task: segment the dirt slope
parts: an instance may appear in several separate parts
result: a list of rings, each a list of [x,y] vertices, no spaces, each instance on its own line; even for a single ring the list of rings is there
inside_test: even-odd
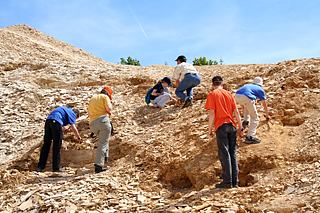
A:
[[[166,66],[137,67],[114,65],[92,56],[81,50],[47,36],[25,25],[20,25],[7,28],[0,29],[0,46],[1,130],[0,157],[1,161],[0,184],[0,211],[31,211],[64,210],[70,211],[95,210],[109,212],[123,211],[158,212],[197,212],[232,211],[247,212],[272,211],[279,212],[306,211],[317,212],[320,208],[320,144],[319,111],[320,59],[309,59],[287,61],[272,65],[222,65],[198,67],[204,81],[195,91],[195,104],[190,108],[181,110],[172,104],[162,110],[146,108],[143,100],[145,92],[155,81],[166,75],[170,76],[173,68]],[[261,113],[261,124],[258,131],[263,143],[256,145],[246,145],[239,138],[239,148],[240,188],[229,190],[216,190],[213,186],[219,179],[220,169],[215,141],[207,137],[207,115],[203,108],[206,95],[210,88],[210,78],[217,74],[223,75],[227,88],[232,91],[256,76],[264,77],[273,120],[267,124]],[[59,104],[74,104],[84,115],[77,124],[84,139],[84,144],[77,144],[71,134],[66,134],[62,151],[63,163],[67,171],[61,175],[51,174],[49,165],[48,172],[41,174],[33,172],[37,161],[39,152],[38,147],[42,140],[44,119],[51,109]],[[85,115],[86,106],[90,97],[105,83],[111,85],[115,89],[114,105],[115,111],[112,117],[117,133],[111,140],[111,160],[108,172],[97,175],[92,172],[93,151],[95,139],[89,138],[88,121]]]

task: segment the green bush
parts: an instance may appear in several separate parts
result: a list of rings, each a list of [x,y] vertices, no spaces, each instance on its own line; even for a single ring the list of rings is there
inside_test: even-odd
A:
[[[126,59],[124,58],[120,58],[120,64],[126,65],[141,66],[140,62],[139,61],[139,60],[132,58],[130,56]]]
[[[205,57],[198,57],[200,58],[195,58],[193,61],[193,65],[197,66],[210,65],[218,65],[219,63],[220,62],[221,65],[223,63],[222,59],[219,60],[219,62],[216,60],[213,60],[209,59],[209,60]]]

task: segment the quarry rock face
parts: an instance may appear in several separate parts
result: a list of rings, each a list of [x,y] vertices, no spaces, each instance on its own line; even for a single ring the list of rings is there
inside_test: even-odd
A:
[[[202,76],[203,82],[195,90],[193,107],[182,109],[172,103],[162,110],[147,107],[144,102],[144,96],[148,88],[164,76],[171,76],[174,67],[158,65],[147,67],[136,67],[111,64],[89,54],[80,49],[59,41],[25,25],[19,25],[0,29],[0,172],[0,211],[9,212],[37,212],[41,211],[92,212],[260,212],[320,212],[320,129],[319,125],[320,71],[320,59],[291,60],[269,65],[220,65],[197,67]],[[243,143],[244,138],[238,138],[238,151],[240,187],[228,190],[215,189],[214,185],[220,181],[221,168],[218,158],[215,137],[211,138],[207,135],[207,113],[204,109],[206,95],[211,89],[211,77],[218,74],[225,78],[225,88],[232,92],[255,77],[260,75],[264,80],[272,119],[268,122],[264,119],[261,104],[257,104],[261,119],[257,134],[262,140],[262,144],[250,145]],[[44,173],[35,172],[43,136],[44,121],[53,108],[66,103],[80,109],[81,117],[76,123],[84,142],[78,143],[72,133],[65,132],[62,150],[62,164],[65,169],[62,173],[51,173],[51,156]],[[111,117],[116,133],[110,140],[110,162],[105,165],[108,171],[94,175],[93,168],[97,138],[90,137],[89,122],[87,116],[87,105],[91,96],[99,92],[104,84],[110,85],[114,90],[113,104],[114,110]]]

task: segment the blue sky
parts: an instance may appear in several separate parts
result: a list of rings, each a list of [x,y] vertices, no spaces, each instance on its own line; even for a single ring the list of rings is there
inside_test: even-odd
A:
[[[320,23],[320,0],[187,0],[65,0],[0,0],[0,27],[23,23],[32,26],[45,33],[83,49],[110,62],[118,63],[120,58],[130,56],[139,59],[143,66],[154,64],[165,64],[174,65],[174,59],[179,55],[184,53],[191,62],[195,57],[204,56],[214,59],[222,59],[227,64],[266,63],[275,63],[287,59],[316,57],[320,56]]]

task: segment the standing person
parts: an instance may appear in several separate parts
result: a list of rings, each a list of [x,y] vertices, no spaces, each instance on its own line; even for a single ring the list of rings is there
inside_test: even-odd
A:
[[[44,142],[41,149],[40,154],[39,162],[37,168],[37,172],[43,172],[45,168],[52,141],[53,141],[52,156],[52,168],[53,172],[61,172],[60,163],[60,151],[62,143],[63,137],[63,130],[65,126],[70,125],[72,130],[75,134],[78,140],[81,141],[81,137],[75,125],[76,123],[76,119],[79,118],[79,110],[71,108],[67,106],[60,106],[55,109],[50,113],[45,122],[45,127]]]
[[[256,130],[259,124],[259,116],[255,104],[257,100],[261,100],[266,116],[267,120],[271,119],[270,118],[266,101],[266,94],[263,88],[263,80],[260,76],[253,79],[253,84],[247,84],[241,87],[236,93],[235,98],[238,104],[240,104],[243,108],[244,117],[243,124],[244,128],[248,127],[248,130],[245,142],[251,144],[256,144],[261,142],[259,138],[256,137]],[[250,122],[249,120],[250,117]]]
[[[236,106],[235,101],[231,93],[223,89],[223,80],[221,76],[215,76],[212,80],[212,85],[214,90],[208,94],[205,106],[205,108],[209,113],[209,135],[212,136],[213,134],[213,128],[215,129],[216,137],[218,148],[218,153],[219,159],[221,163],[222,169],[222,174],[223,181],[215,186],[218,188],[228,188],[237,187],[238,179],[238,169],[236,153],[237,149],[237,131],[241,134],[242,128],[240,115]],[[235,115],[238,124],[237,126],[234,120]],[[235,127],[238,126],[238,129]]]
[[[167,102],[171,99],[173,99],[175,100],[170,93],[168,89],[169,86],[172,86],[172,83],[170,78],[166,77],[165,76],[162,80],[157,83],[154,87],[149,90],[147,94],[146,101],[150,103],[150,102],[154,104],[153,107],[159,108],[163,108]]]
[[[181,55],[176,59],[177,65],[173,73],[173,79],[175,82],[176,91],[175,92],[176,94],[184,103],[182,108],[184,108],[192,105],[193,93],[193,87],[195,87],[199,85],[201,81],[201,77],[200,77],[199,73],[193,65],[186,63],[187,60],[185,56]],[[185,93],[186,90],[186,95]]]
[[[112,107],[111,101],[113,92],[111,88],[106,86],[101,90],[100,94],[95,95],[90,99],[88,107],[89,121],[90,129],[94,134],[98,136],[99,141],[98,142],[98,146],[96,152],[96,156],[94,165],[95,173],[98,173],[106,170],[104,166],[105,161],[108,161],[109,155],[109,139],[111,135],[111,129],[112,129],[109,117],[111,115]]]

